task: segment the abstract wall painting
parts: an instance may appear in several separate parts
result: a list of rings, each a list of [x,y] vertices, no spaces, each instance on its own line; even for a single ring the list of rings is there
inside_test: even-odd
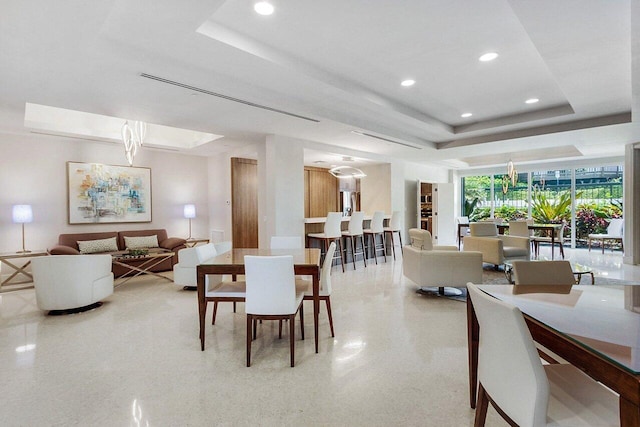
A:
[[[152,218],[151,205],[151,168],[115,166],[93,163],[67,162],[68,198],[68,224],[123,223],[151,222]]]

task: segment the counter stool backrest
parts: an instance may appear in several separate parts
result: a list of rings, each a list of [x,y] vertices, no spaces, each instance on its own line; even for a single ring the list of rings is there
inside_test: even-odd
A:
[[[383,225],[385,212],[381,211],[375,211],[372,219],[370,224],[370,228],[371,232],[376,233],[383,233],[384,229]]]
[[[363,225],[364,213],[359,211],[357,212],[353,212],[350,218],[348,228],[348,234],[356,236],[363,234]]]
[[[389,219],[389,224],[388,228],[391,230],[396,231],[400,231],[400,227],[401,213],[400,211],[393,211],[392,214],[390,221]]]
[[[341,230],[342,212],[329,212],[327,216],[325,224],[324,229],[325,238],[341,238]]]

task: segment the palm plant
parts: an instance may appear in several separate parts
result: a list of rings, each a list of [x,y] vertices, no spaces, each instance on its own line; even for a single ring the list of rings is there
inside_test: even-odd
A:
[[[536,188],[535,187],[531,197],[532,211],[532,217],[536,222],[547,223],[560,222],[564,220],[568,220],[570,216],[571,194],[569,191],[559,192],[557,199],[551,199],[542,191]],[[580,191],[576,196],[578,199],[581,195]]]
[[[473,200],[465,199],[464,203],[463,212],[463,216],[470,217],[471,217],[473,213],[479,202],[479,198],[475,197]]]

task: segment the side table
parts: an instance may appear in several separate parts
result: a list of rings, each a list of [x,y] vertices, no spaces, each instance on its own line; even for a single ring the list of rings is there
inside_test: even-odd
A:
[[[21,253],[10,252],[8,253],[0,253],[0,266],[5,265],[14,270],[7,278],[0,282],[0,293],[30,288],[33,288],[33,277],[31,273],[25,269],[32,263],[30,258],[43,256],[47,256],[48,254],[46,250],[36,250],[31,252]],[[26,260],[23,264],[15,261],[21,259]],[[29,285],[16,287],[16,285],[22,285],[32,283]]]

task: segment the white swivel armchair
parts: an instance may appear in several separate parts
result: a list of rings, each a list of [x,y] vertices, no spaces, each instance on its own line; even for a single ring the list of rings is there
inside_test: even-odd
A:
[[[454,287],[465,287],[467,282],[482,283],[482,254],[478,252],[459,252],[456,246],[433,246],[430,231],[415,228],[408,231],[412,244],[404,246],[403,265],[403,275],[421,287],[419,291],[427,293],[437,290],[428,288],[437,288],[438,295],[458,295],[463,293]]]
[[[530,248],[530,239],[525,237],[498,235],[496,224],[491,222],[477,222],[470,224],[470,236],[465,237],[464,242],[463,251],[470,251],[481,252],[483,262],[493,264],[497,267],[503,264],[506,260],[521,259],[530,260],[531,249]]]
[[[37,306],[42,310],[49,311],[49,314],[61,314],[81,312],[100,306],[101,300],[111,295],[114,289],[114,277],[112,271],[112,255],[52,255],[33,258],[32,267]]]

